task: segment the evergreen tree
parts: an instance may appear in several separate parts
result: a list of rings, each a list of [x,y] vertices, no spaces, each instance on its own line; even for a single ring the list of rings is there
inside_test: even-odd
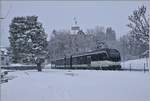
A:
[[[24,17],[15,17],[12,21],[10,25],[10,31],[9,29],[10,35],[9,39],[10,43],[10,47],[12,56],[12,62],[17,63],[24,63],[28,62],[32,63],[36,63],[38,68],[38,71],[41,71],[41,66],[42,62],[44,62],[45,57],[47,53],[47,36],[41,23],[37,21],[38,17],[36,16],[28,16]]]
[[[24,40],[26,36],[24,33],[25,33],[25,27],[24,25],[26,21],[24,20],[27,20],[23,17],[15,17],[12,21],[12,23],[10,25],[10,31],[9,29],[10,35],[9,39],[10,43],[10,47],[12,56],[11,56],[13,64],[14,63],[18,63],[22,61],[20,61],[22,57],[21,54],[23,52],[23,48],[22,46],[26,47],[25,44],[25,40]]]

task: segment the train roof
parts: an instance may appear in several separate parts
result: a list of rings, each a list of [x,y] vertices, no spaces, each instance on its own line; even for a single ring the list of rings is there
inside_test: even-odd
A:
[[[72,57],[82,56],[87,55],[95,54],[100,53],[105,53],[109,50],[107,49],[98,49],[100,50],[95,50],[87,52],[80,53],[76,54],[73,54]]]
[[[85,52],[71,55],[72,57],[76,57],[89,55],[101,53],[106,53],[106,55],[108,51],[110,50],[114,50],[118,51],[116,49],[104,48],[103,49],[99,49],[88,52]],[[61,58],[55,60],[60,60],[65,58],[65,57]],[[70,58],[71,57],[66,57],[66,58]]]

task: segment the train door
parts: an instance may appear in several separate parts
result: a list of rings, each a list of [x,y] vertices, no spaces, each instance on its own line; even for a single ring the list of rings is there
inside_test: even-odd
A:
[[[66,57],[65,55],[64,62],[64,67],[66,70],[67,60],[66,62]]]
[[[91,56],[87,56],[87,64],[90,68],[91,64]]]
[[[70,69],[72,69],[72,54],[70,57]]]

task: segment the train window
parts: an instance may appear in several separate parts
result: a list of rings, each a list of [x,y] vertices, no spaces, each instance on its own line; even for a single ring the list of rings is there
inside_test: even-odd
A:
[[[75,56],[72,60],[73,65],[74,64],[78,64],[77,56],[76,58]]]
[[[91,56],[87,56],[87,61],[86,61],[89,65],[91,62]]]
[[[106,53],[100,53],[102,54],[98,54],[98,59],[101,60],[106,60],[107,58],[107,57]]]
[[[98,55],[97,54],[93,54],[92,56],[91,54],[91,60],[94,61],[98,61],[99,59],[98,60]]]
[[[112,49],[112,51],[111,49],[109,53],[111,57],[115,57],[120,55],[118,51],[114,49]]]
[[[66,65],[69,65],[69,58],[67,58],[66,61]]]
[[[87,56],[84,56],[83,58],[83,62],[85,65],[88,61]]]
[[[87,59],[91,59],[91,56],[87,56]]]
[[[79,62],[76,63],[80,64],[81,60],[80,57],[77,57],[77,61]]]
[[[83,56],[80,56],[80,64],[83,64],[84,60]]]
[[[80,56],[78,62],[79,60],[79,64],[84,64],[86,61],[86,56]]]

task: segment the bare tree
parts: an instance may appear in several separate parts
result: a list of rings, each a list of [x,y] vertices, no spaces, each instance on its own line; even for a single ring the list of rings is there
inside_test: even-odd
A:
[[[131,37],[135,40],[133,41],[141,41],[141,43],[146,44],[148,45],[149,43],[149,25],[148,21],[149,21],[148,17],[146,15],[146,8],[147,7],[143,6],[139,8],[138,9],[133,11],[133,14],[128,17],[130,18],[128,18],[130,22],[127,26],[130,28],[131,28],[130,33]]]

